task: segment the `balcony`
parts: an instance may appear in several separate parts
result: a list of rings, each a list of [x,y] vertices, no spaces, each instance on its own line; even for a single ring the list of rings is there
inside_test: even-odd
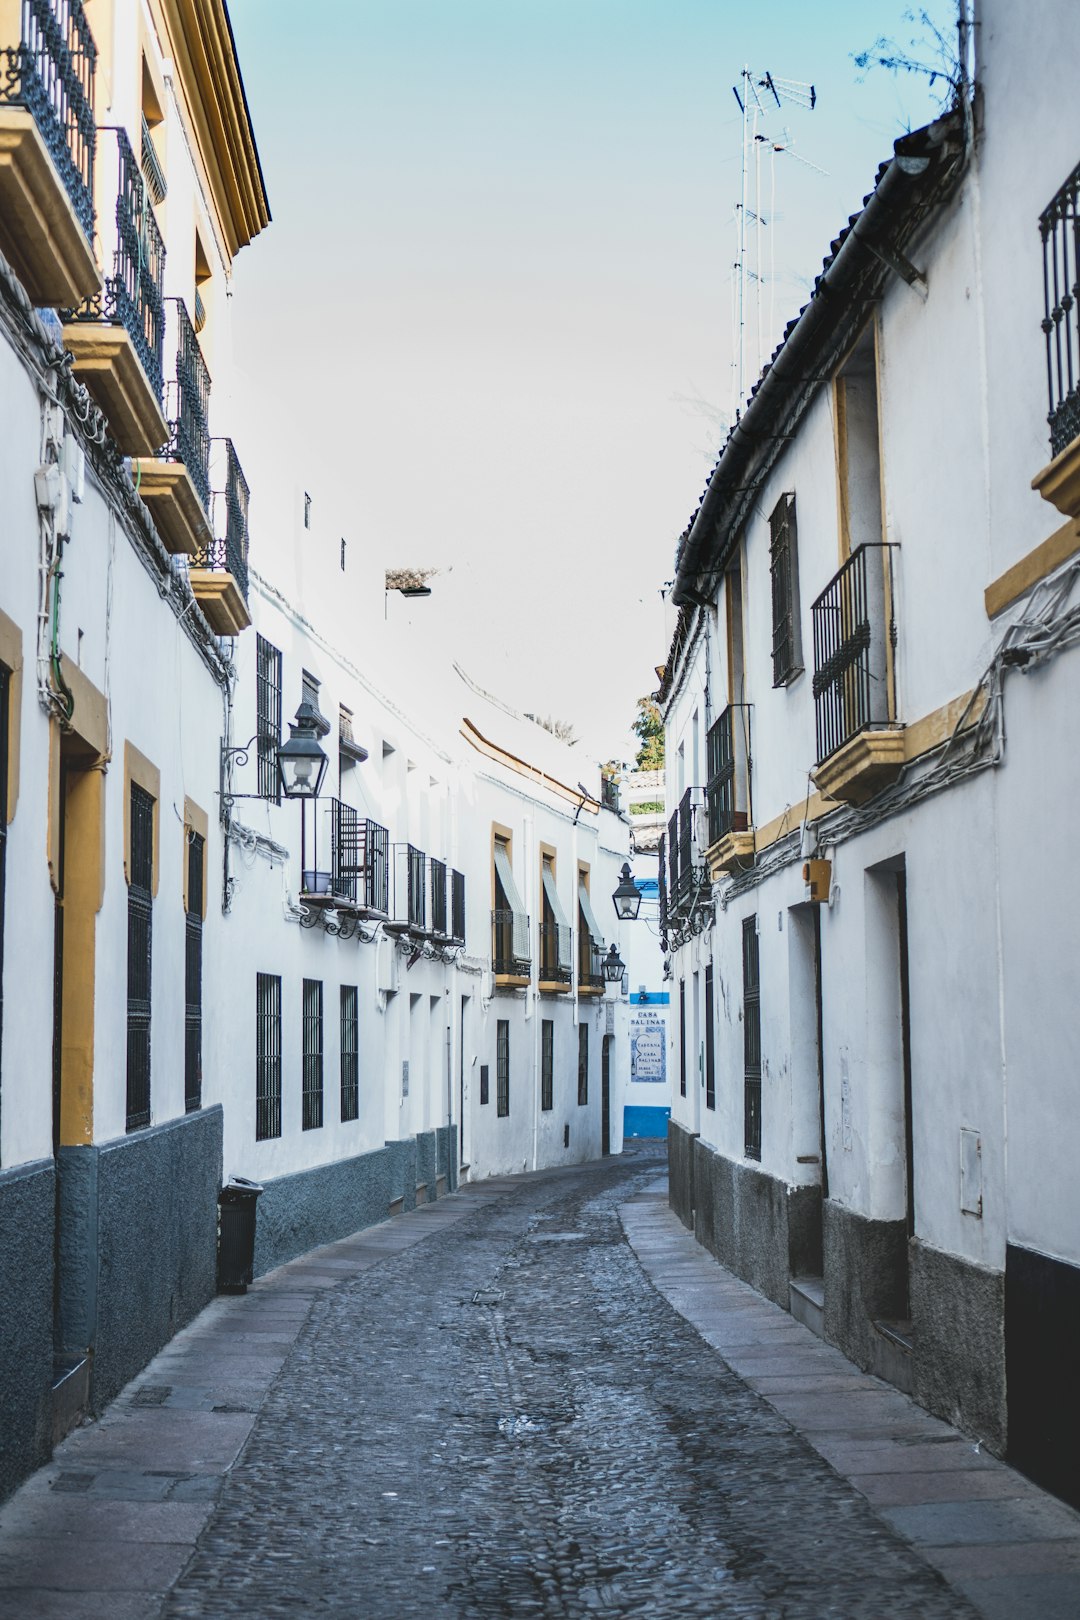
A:
[[[1080,290],[1080,242],[1078,236],[1080,209],[1080,169],[1078,165],[1039,218],[1043,248],[1044,310],[1042,329],[1045,338],[1051,461],[1033,480],[1033,487],[1066,517],[1080,518]]]
[[[221,636],[235,636],[252,623],[247,605],[248,587],[248,515],[249,489],[230,439],[211,440],[211,522],[208,540],[198,550],[189,577],[193,592],[206,619],[214,633]]]
[[[531,962],[529,918],[523,912],[497,909],[492,911],[492,964],[497,988],[524,987],[530,982]]]
[[[603,995],[605,980],[602,966],[604,958],[603,945],[586,932],[582,937],[579,953],[579,967],[578,990],[580,995]]]
[[[361,824],[354,808],[335,798],[302,802],[301,853],[301,894],[304,901],[357,907],[360,903],[361,883],[364,869],[360,835]]]
[[[692,787],[685,790],[678,807],[669,820],[665,843],[667,862],[666,906],[668,919],[673,922],[689,917],[696,904],[709,897],[709,886],[705,855],[705,791],[699,787]]]
[[[451,873],[451,942],[456,945],[464,946],[466,942],[465,878],[463,873],[455,869]]]
[[[707,733],[708,784],[706,790],[707,849],[706,856],[711,878],[749,866],[754,860],[755,839],[750,820],[750,739],[751,705],[735,704],[725,709]]]
[[[386,932],[403,935],[407,933],[419,939],[430,937],[427,915],[427,877],[428,859],[424,852],[410,844],[395,844],[393,851],[393,891],[389,918],[385,925]]]
[[[118,128],[101,128],[98,167],[99,181],[109,177],[108,197],[116,196],[112,214],[99,221],[106,263],[112,267],[103,291],[65,314],[64,343],[73,356],[75,372],[103,411],[112,437],[124,455],[139,458],[156,456],[169,437],[162,406],[163,388],[162,365],[164,325],[163,280],[165,249],[140,170],[125,132]]]
[[[620,784],[616,778],[602,775],[601,780],[601,803],[603,807],[616,813],[620,812]]]
[[[449,941],[447,909],[447,868],[444,862],[431,857],[428,864],[429,878],[431,932],[436,941],[443,943]]]
[[[167,299],[166,304],[166,353],[174,357],[173,375],[166,384],[166,407],[169,423],[170,437],[165,457],[139,465],[139,492],[151,511],[161,539],[170,552],[194,557],[210,543],[210,441],[208,421],[210,378],[192,322],[182,299]]]
[[[551,921],[543,921],[540,926],[539,987],[541,991],[565,992],[570,989],[572,981],[572,931],[569,925]]]
[[[662,942],[666,939],[669,915],[667,874],[668,870],[667,845],[667,834],[661,834],[658,847],[658,911],[659,929]]]
[[[81,0],[8,0],[0,14],[0,244],[33,304],[67,308],[100,294],[102,280],[93,253],[95,148],[94,89],[97,53]]]
[[[896,642],[891,592],[891,545],[865,544],[855,550],[812,606],[817,764],[812,777],[824,796],[859,805],[898,778],[904,762],[903,728],[894,721],[890,694],[892,649]]]

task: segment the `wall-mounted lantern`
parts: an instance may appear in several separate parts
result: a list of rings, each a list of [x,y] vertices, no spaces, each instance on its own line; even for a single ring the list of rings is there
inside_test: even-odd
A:
[[[309,702],[303,701],[297,710],[294,722],[290,723],[290,738],[277,749],[277,771],[282,794],[287,798],[317,798],[329,763],[328,758],[319,742],[320,717]]]
[[[625,921],[638,920],[642,898],[642,893],[634,881],[629,864],[624,862],[620,876],[620,880],[612,897],[616,913],[619,919]]]
[[[618,953],[616,945],[612,943],[608,953],[602,960],[602,970],[605,981],[609,983],[617,983],[621,981],[625,969],[625,965]]]

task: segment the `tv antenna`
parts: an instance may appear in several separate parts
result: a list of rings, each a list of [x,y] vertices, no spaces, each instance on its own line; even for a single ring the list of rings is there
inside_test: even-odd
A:
[[[787,106],[813,111],[817,101],[815,85],[778,77],[769,72],[757,75],[744,65],[738,85],[732,88],[742,116],[742,154],[740,199],[736,207],[738,253],[734,263],[732,368],[733,376],[732,420],[738,420],[746,397],[748,288],[752,282],[754,291],[755,376],[760,374],[764,360],[763,347],[766,331],[762,318],[762,287],[764,280],[763,228],[769,226],[769,334],[773,332],[775,160],[778,153],[786,153],[819,174],[825,172],[794,151],[792,139],[785,127],[779,140],[765,133],[766,119]],[[767,152],[770,166],[770,201],[767,219],[762,210],[762,156]],[[754,266],[749,263],[750,243],[748,226],[754,225]],[[752,170],[754,195],[752,207],[749,194]]]

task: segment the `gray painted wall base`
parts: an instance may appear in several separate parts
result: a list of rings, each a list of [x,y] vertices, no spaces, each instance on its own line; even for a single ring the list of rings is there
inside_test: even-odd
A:
[[[387,1142],[382,1148],[344,1160],[268,1181],[257,1205],[254,1275],[258,1276],[315,1248],[387,1219],[392,1205],[405,1211],[415,1208],[418,1183],[426,1183],[425,1200],[435,1201],[439,1176],[445,1176],[449,1191],[457,1186],[457,1128],[453,1125],[403,1141]]]
[[[994,1453],[1004,1456],[1007,1438],[1005,1336],[1005,1274],[935,1249],[914,1238],[909,1245],[912,1316],[915,1324],[914,1393],[920,1404],[962,1430],[979,1438]]]
[[[869,1220],[828,1199],[823,1204],[823,1228],[826,1338],[861,1368],[885,1376],[878,1354],[880,1337],[873,1325],[875,1320],[895,1320],[907,1317],[907,1238],[906,1221]]]
[[[0,1173],[0,1319],[3,1323],[0,1346],[0,1499],[7,1497],[28,1474],[48,1460],[51,1444],[51,1391],[53,1368],[53,1254],[55,1175],[52,1159]]]

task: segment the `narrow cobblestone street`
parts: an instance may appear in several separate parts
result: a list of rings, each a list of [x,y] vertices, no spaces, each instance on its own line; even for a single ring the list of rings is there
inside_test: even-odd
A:
[[[792,1620],[962,1617],[976,1612],[657,1291],[625,1237],[619,1211],[635,1198],[667,1216],[656,1195],[664,1161],[652,1147],[598,1164],[481,1187],[303,1259],[257,1285],[243,1302],[222,1302],[165,1350],[101,1423],[81,1430],[0,1514],[0,1615],[220,1620],[315,1615],[351,1620],[402,1620],[409,1616],[732,1616]]]

